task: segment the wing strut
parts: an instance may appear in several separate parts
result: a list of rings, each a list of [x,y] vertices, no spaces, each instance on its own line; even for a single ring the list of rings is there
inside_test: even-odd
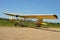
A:
[[[40,27],[42,25],[43,19],[38,19],[36,25],[37,23],[37,27]]]

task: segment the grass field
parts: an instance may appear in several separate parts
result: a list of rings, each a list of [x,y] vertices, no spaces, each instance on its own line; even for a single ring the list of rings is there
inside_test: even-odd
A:
[[[12,22],[7,19],[1,19],[0,17],[0,26],[14,26],[14,22]],[[60,23],[46,23],[49,25],[43,25],[40,27],[49,27],[56,28],[60,28]],[[36,27],[36,23],[35,22],[31,22],[25,21],[24,22],[20,22],[24,25],[26,26],[24,27]]]

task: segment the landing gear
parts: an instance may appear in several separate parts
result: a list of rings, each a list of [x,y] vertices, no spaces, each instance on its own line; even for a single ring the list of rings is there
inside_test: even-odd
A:
[[[39,23],[37,26],[36,24],[36,27],[40,27]]]
[[[20,27],[20,24],[16,22],[15,25],[16,26],[18,26],[19,25]]]
[[[42,19],[38,19],[36,23],[36,27],[41,27],[42,24],[41,24],[43,20]]]
[[[23,27],[27,27],[25,25],[19,22],[20,23],[16,22],[15,24],[15,28],[17,26]]]
[[[40,27],[42,25],[38,24],[37,23],[36,27]]]

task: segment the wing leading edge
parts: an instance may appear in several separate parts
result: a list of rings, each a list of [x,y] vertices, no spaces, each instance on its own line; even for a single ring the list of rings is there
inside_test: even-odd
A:
[[[36,15],[38,14],[34,15],[35,14],[31,15],[21,15],[13,14],[3,13],[10,16],[16,16],[26,18],[33,18],[44,19],[58,19],[57,15],[53,14],[40,14]]]

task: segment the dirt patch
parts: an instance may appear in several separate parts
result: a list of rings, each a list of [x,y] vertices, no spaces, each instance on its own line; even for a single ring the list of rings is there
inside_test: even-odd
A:
[[[0,27],[0,40],[60,40],[60,28],[55,29],[57,28],[53,29],[55,28],[45,29],[38,29],[30,28],[26,28],[14,27]]]

